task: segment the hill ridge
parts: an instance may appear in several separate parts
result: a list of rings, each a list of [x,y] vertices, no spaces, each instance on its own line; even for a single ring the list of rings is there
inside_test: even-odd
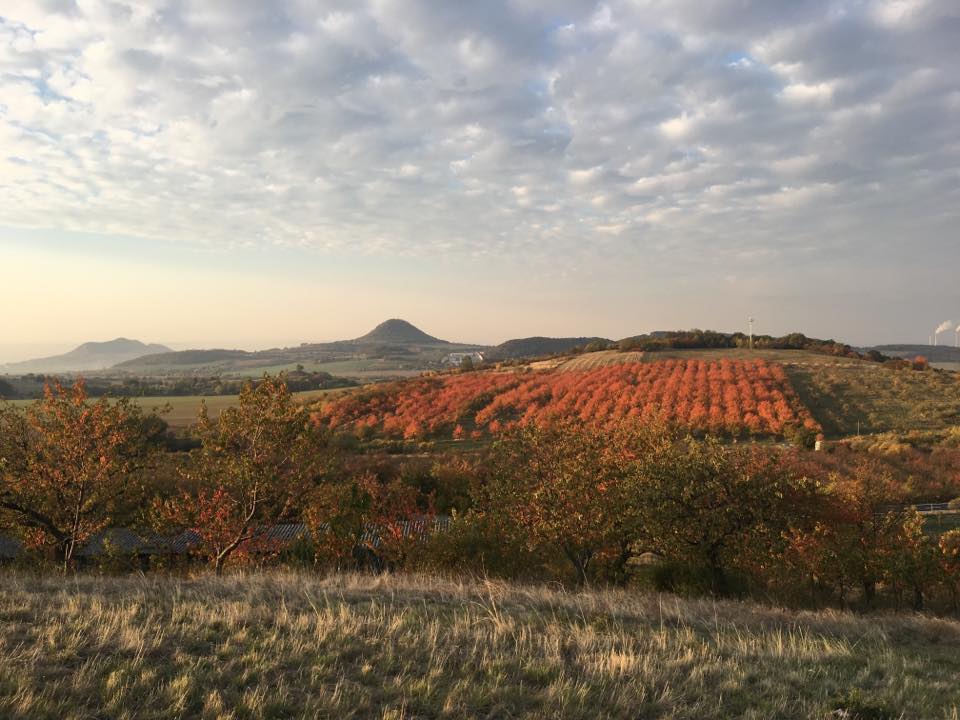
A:
[[[88,341],[63,354],[43,357],[8,364],[3,367],[7,372],[62,372],[106,369],[120,363],[155,354],[173,352],[169,347],[156,343],[147,344],[139,340],[121,337],[106,341]]]
[[[430,335],[420,329],[408,321],[398,318],[391,318],[375,326],[373,330],[362,336],[347,342],[362,343],[418,344],[439,344],[446,345],[450,343]]]

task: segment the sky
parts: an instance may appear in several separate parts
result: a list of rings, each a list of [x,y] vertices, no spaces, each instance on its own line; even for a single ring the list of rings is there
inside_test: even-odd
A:
[[[617,338],[657,329],[743,330],[750,315],[763,333],[799,332],[861,344],[926,341],[935,327],[960,315],[960,6],[955,0],[483,0],[352,0],[331,2],[239,0],[4,0],[0,10],[0,363],[123,335],[179,347],[267,347],[357,337],[385,318],[401,317],[442,338],[488,344],[527,335],[598,335]]]

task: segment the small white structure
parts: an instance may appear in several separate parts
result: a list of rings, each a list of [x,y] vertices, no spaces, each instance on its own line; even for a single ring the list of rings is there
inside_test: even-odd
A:
[[[473,364],[481,363],[484,359],[483,353],[478,351],[471,352],[455,352],[447,354],[441,361],[443,365],[451,367],[461,367],[464,362],[468,357]]]

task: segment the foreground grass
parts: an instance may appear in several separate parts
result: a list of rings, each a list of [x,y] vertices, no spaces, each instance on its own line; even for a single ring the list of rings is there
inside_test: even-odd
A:
[[[871,717],[958,718],[960,660],[960,623],[913,616],[858,617],[839,613],[798,613],[730,602],[690,601],[663,596],[601,591],[571,594],[555,589],[422,578],[272,574],[181,580],[162,576],[110,578],[83,575],[67,579],[5,574],[0,575],[0,717],[7,718],[390,718],[477,717],[596,718],[600,717],[725,718]],[[837,708],[847,708],[851,714],[830,715]]]

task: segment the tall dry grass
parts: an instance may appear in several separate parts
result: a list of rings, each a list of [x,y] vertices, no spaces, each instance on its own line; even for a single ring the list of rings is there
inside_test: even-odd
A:
[[[557,588],[409,576],[331,576],[268,573],[191,579],[81,575],[67,579],[0,573],[0,718],[431,718],[435,717],[536,718],[730,718],[884,717],[957,718],[960,701],[960,623],[917,616],[860,617],[836,612],[795,612],[733,602],[717,602],[604,590],[569,593]]]

